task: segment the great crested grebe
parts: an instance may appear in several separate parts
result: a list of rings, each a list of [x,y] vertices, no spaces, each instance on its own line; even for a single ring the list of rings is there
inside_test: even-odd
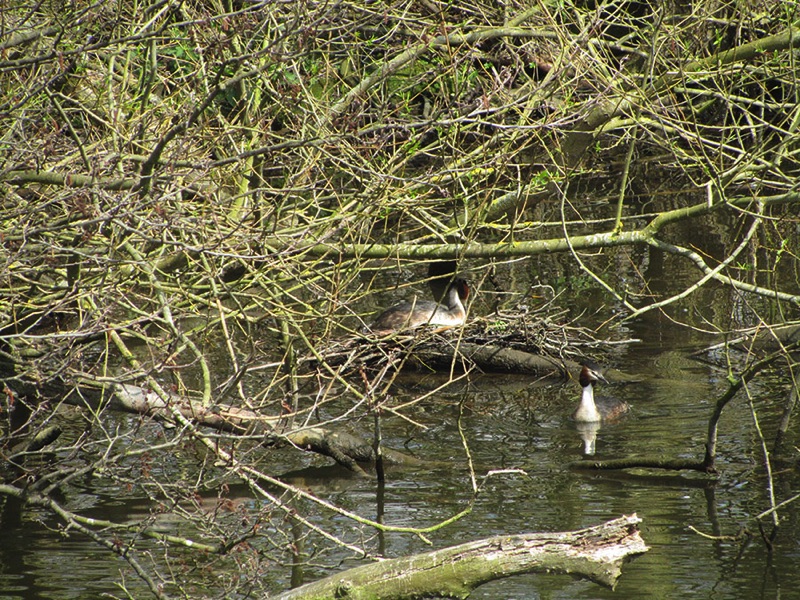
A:
[[[463,324],[466,319],[466,312],[464,304],[468,298],[470,290],[466,280],[457,277],[448,286],[446,294],[441,303],[425,300],[415,299],[392,306],[379,315],[370,328],[374,333],[386,333],[399,330],[416,328],[427,324],[439,326],[454,326]]]
[[[618,400],[606,398],[594,400],[593,382],[600,381],[608,382],[594,363],[587,363],[582,366],[579,377],[579,382],[582,387],[582,394],[580,404],[573,414],[574,420],[580,423],[596,423],[613,420],[629,411],[629,404]]]

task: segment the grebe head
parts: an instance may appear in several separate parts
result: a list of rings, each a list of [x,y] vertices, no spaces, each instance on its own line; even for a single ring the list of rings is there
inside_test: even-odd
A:
[[[588,361],[583,364],[579,377],[579,382],[582,387],[587,387],[598,381],[602,381],[608,383],[597,365]]]

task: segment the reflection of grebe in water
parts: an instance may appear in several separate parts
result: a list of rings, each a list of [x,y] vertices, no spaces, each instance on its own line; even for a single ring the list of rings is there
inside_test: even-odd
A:
[[[457,278],[451,282],[441,303],[425,300],[415,299],[392,306],[382,313],[378,317],[370,328],[373,332],[381,334],[404,329],[411,329],[427,324],[439,326],[454,326],[464,324],[466,317],[466,310],[464,304],[468,298],[470,289],[465,279]]]
[[[596,445],[597,435],[601,427],[601,423],[599,422],[580,422],[576,423],[576,428],[584,444],[583,453],[586,456],[594,456],[596,449]]]
[[[609,398],[599,398],[595,401],[593,385],[596,381],[607,381],[594,363],[587,363],[582,366],[579,379],[582,388],[582,392],[580,404],[573,414],[573,418],[577,423],[577,429],[584,442],[584,454],[588,456],[594,455],[596,438],[602,422],[614,421],[624,414],[629,411],[629,404],[618,400]]]

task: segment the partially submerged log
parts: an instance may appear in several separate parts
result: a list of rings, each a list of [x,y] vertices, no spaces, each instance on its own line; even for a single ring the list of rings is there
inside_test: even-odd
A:
[[[234,433],[264,436],[265,443],[272,445],[290,445],[333,458],[336,462],[357,473],[365,474],[358,463],[375,463],[375,452],[371,443],[349,433],[318,426],[296,429],[281,434],[281,427],[285,418],[265,416],[250,410],[232,406],[205,407],[198,403],[177,396],[166,402],[154,392],[128,384],[113,385],[113,403],[116,408],[169,421],[173,420],[172,410],[178,410],[182,416],[203,426]],[[382,448],[383,458],[388,464],[407,465],[418,465],[423,462],[410,455],[387,448]]]
[[[531,374],[540,377],[554,377],[565,378],[569,372],[580,370],[579,362],[568,359],[557,359],[509,347],[465,343],[456,345],[421,349],[413,357],[415,362],[439,370],[448,370],[454,362],[464,361],[486,373],[504,373]]]
[[[613,589],[621,573],[622,566],[627,560],[648,550],[640,535],[637,525],[641,521],[635,514],[616,519],[600,525],[581,530],[556,533],[535,533],[497,536],[407,557],[392,559],[354,568],[277,596],[278,600],[315,600],[348,598],[394,600],[428,597],[466,598],[478,586],[493,580],[525,573],[561,573],[581,576]]]
[[[288,445],[333,458],[339,464],[359,474],[365,475],[362,465],[374,463],[376,458],[372,443],[343,431],[317,426],[283,431],[287,418],[260,414],[250,409],[229,405],[205,406],[189,398],[171,392],[165,400],[154,391],[135,385],[85,381],[81,384],[59,384],[54,380],[48,383],[47,395],[52,398],[59,397],[67,404],[89,408],[95,413],[105,408],[136,414],[169,423],[175,423],[176,414],[200,426],[239,435],[254,435],[263,437],[265,445],[275,446]],[[388,465],[417,466],[425,463],[409,454],[382,447],[382,458]],[[34,439],[38,445],[24,448],[29,453],[52,441],[61,431],[51,428]],[[34,384],[30,384],[16,393],[34,394],[38,390]]]
[[[327,428],[317,427],[312,427],[287,433],[285,439],[294,446],[333,458],[338,463],[356,472],[361,472],[361,468],[358,463],[374,464],[376,460],[376,454],[373,446],[357,436],[341,431],[334,431]],[[423,461],[413,456],[382,446],[381,453],[384,464],[408,466],[416,466],[426,464],[431,465],[432,461]]]
[[[112,384],[104,386],[104,397],[112,409],[143,415],[170,422],[174,421],[173,411],[177,411],[184,417],[202,426],[231,433],[268,436],[276,433],[281,418],[262,415],[251,410],[234,406],[223,406],[219,405],[205,406],[188,398],[173,393],[165,400],[152,390],[129,384]],[[88,398],[85,392],[81,397]]]

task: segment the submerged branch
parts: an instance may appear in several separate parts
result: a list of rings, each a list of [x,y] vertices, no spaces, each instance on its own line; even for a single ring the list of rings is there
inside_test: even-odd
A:
[[[578,469],[601,470],[614,470],[636,468],[642,468],[672,470],[690,470],[709,473],[715,472],[707,466],[704,461],[692,460],[660,456],[643,456],[618,459],[613,459],[600,461],[594,460],[583,460],[571,462],[568,466]]]

